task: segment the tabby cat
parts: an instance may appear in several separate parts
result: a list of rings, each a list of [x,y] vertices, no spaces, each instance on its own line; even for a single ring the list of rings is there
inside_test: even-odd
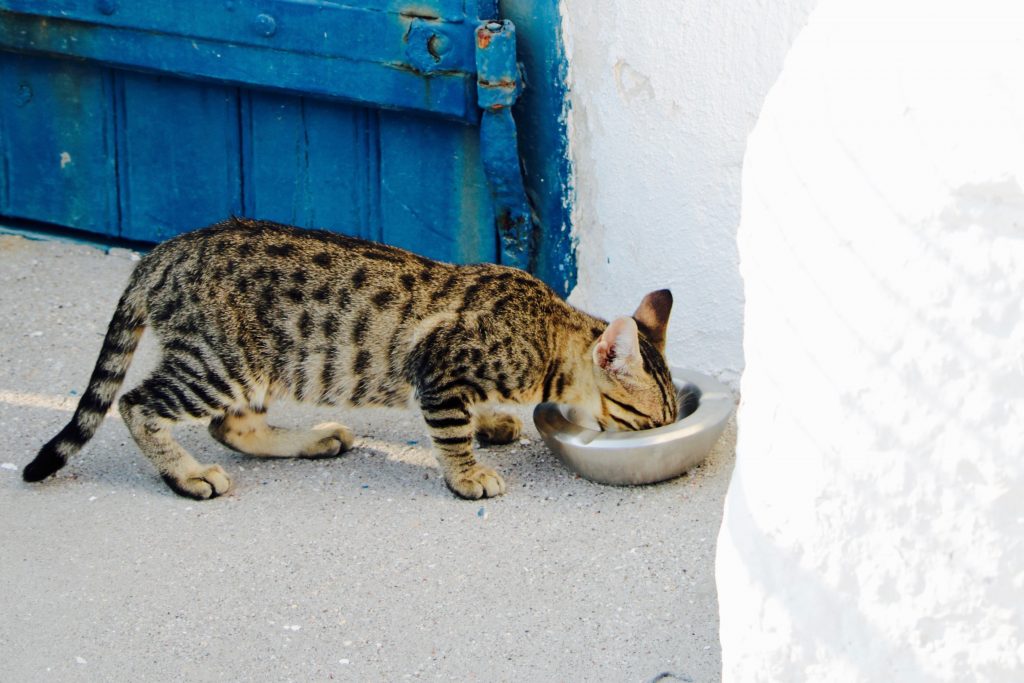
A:
[[[184,496],[202,500],[228,492],[232,482],[220,466],[199,463],[172,437],[171,428],[180,421],[209,419],[210,435],[231,449],[255,456],[317,458],[334,457],[353,446],[352,430],[332,422],[304,432],[267,425],[266,410],[273,400],[287,396],[319,405],[405,406],[414,398],[422,412],[448,487],[458,496],[473,499],[503,494],[506,486],[499,473],[474,461],[472,446],[474,432],[482,443],[506,443],[518,438],[522,424],[515,416],[493,411],[492,404],[555,400],[574,405],[606,429],[638,430],[666,424],[677,417],[677,401],[663,355],[672,297],[667,289],[648,294],[634,315],[607,323],[572,308],[535,277],[519,270],[490,264],[456,266],[430,260],[400,249],[321,231],[305,230],[266,222],[234,219],[171,239],[155,248],[138,263],[117,305],[92,376],[71,420],[23,470],[25,481],[39,481],[58,471],[94,435],[117,393],[145,326],[153,327],[163,354],[149,378],[122,396],[118,407],[133,437],[170,488]]]

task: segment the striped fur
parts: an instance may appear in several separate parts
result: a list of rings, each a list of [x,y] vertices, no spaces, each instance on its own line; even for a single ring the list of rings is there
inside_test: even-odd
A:
[[[79,401],[71,421],[52,439],[44,445],[35,459],[24,468],[23,479],[29,482],[41,481],[63,467],[93,436],[105,417],[124,378],[143,330],[143,314],[137,303],[126,293],[120,300],[106,334],[102,348],[86,390]]]
[[[403,406],[414,400],[421,410],[448,486],[461,497],[474,498],[503,494],[506,485],[495,471],[476,462],[472,449],[474,435],[484,443],[506,443],[519,437],[521,426],[516,418],[493,410],[495,404],[557,400],[578,406],[607,428],[640,429],[674,420],[678,406],[662,353],[671,298],[666,289],[648,296],[633,317],[607,323],[570,307],[537,279],[524,272],[490,264],[459,266],[435,262],[399,249],[325,232],[302,230],[270,223],[235,219],[169,240],[143,258],[133,273],[113,317],[90,382],[71,421],[23,471],[26,481],[39,481],[60,469],[94,434],[120,386],[144,326],[154,329],[163,355],[150,376],[120,398],[119,409],[138,445],[173,491],[198,499],[217,496],[231,488],[230,477],[217,465],[200,464],[171,437],[170,427],[184,420],[210,420],[210,435],[234,450],[263,457],[333,457],[352,447],[353,434],[341,425],[327,424],[308,431],[282,430],[266,423],[266,410],[275,399],[286,397],[313,404],[347,406]]]

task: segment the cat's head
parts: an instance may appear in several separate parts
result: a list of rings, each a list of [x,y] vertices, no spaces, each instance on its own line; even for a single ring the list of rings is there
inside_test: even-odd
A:
[[[673,299],[668,289],[652,292],[645,297],[632,317],[620,317],[611,322],[593,346],[591,352],[596,383],[600,396],[600,404],[593,416],[602,429],[625,431],[648,429],[675,422],[678,412],[677,397],[664,355],[666,332]]]

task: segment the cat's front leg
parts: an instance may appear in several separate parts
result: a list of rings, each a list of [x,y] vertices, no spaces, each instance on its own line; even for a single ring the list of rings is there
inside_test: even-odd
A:
[[[476,462],[472,450],[474,427],[470,410],[465,399],[457,396],[440,397],[427,395],[420,398],[420,407],[429,430],[437,459],[443,471],[446,484],[457,496],[468,499],[476,499],[499,496],[505,492],[506,486],[501,476],[492,469]]]

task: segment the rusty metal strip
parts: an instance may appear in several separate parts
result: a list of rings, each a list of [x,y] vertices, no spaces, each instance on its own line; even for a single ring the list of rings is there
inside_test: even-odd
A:
[[[533,266],[535,236],[533,216],[524,188],[519,156],[516,128],[511,109],[521,91],[522,83],[516,58],[515,27],[509,20],[494,20],[481,24],[476,32],[477,100],[482,111],[480,136],[482,161],[494,202],[495,217],[500,243],[500,263],[528,270]]]

